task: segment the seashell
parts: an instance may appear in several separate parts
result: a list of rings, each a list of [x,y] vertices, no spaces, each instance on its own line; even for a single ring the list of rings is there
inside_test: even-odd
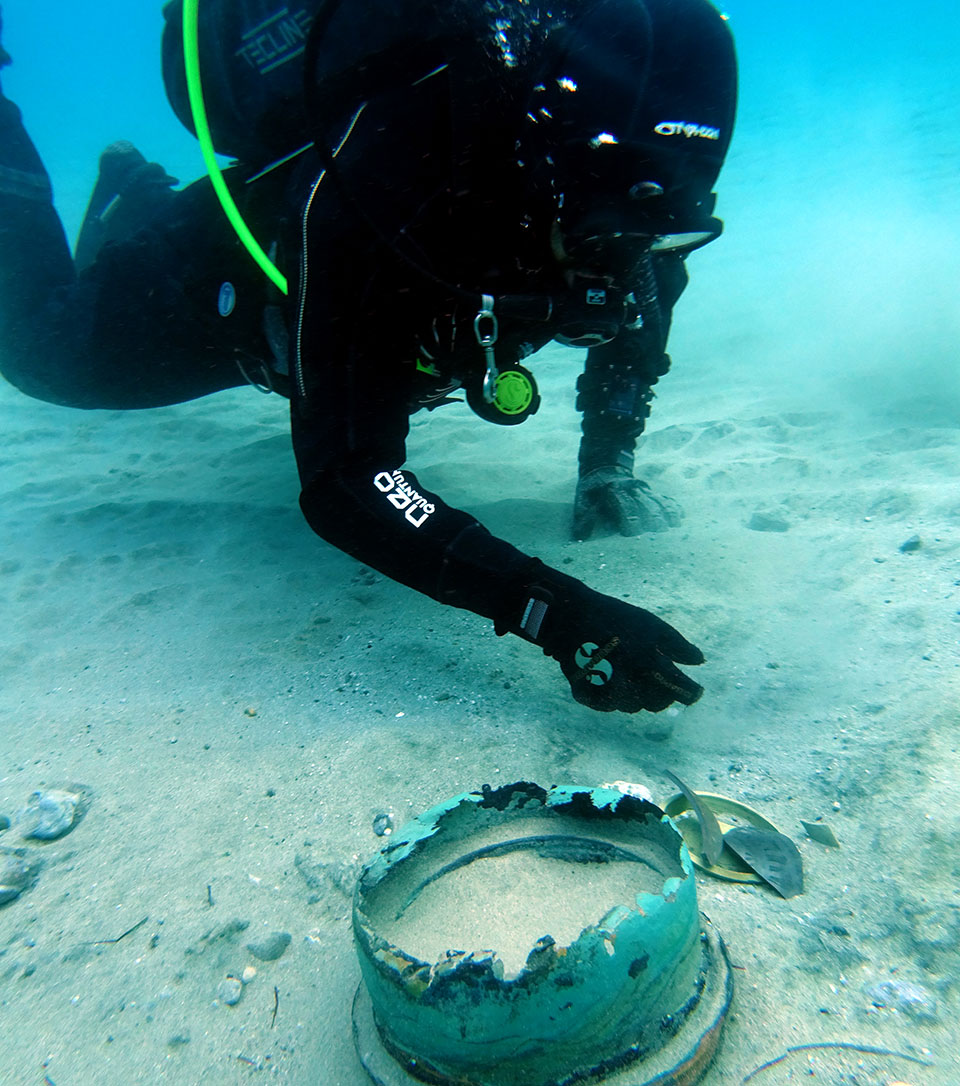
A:
[[[15,900],[23,891],[32,887],[39,869],[39,864],[30,862],[25,856],[20,854],[21,850],[0,850],[0,906]]]
[[[71,785],[66,788],[37,791],[31,794],[26,806],[17,813],[15,821],[21,837],[26,839],[53,840],[69,832],[82,820],[89,806],[90,796],[89,790],[80,785]]]

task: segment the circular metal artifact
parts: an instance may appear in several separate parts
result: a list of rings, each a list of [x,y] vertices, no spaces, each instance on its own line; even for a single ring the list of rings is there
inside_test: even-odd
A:
[[[745,883],[763,883],[764,879],[755,872],[728,847],[724,847],[716,864],[712,866],[704,855],[699,825],[687,799],[680,793],[670,798],[664,806],[664,811],[673,820],[682,836],[695,866],[706,873],[724,880]],[[710,808],[717,818],[722,833],[743,826],[780,832],[775,825],[750,807],[729,797],[707,792],[696,792],[700,801]]]
[[[454,797],[404,825],[362,870],[354,897],[353,928],[363,979],[354,1002],[354,1038],[361,1062],[377,1086],[408,1086],[422,1081],[447,1086],[560,1086],[587,1078],[612,1086],[692,1086],[713,1059],[732,994],[732,977],[721,939],[699,915],[693,869],[686,846],[670,820],[654,804],[611,788],[542,787],[523,782]]]

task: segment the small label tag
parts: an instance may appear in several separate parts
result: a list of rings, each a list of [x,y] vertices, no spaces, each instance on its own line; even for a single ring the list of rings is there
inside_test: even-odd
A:
[[[520,625],[521,632],[533,641],[537,639],[544,619],[548,610],[548,604],[543,600],[535,598],[529,598]]]
[[[221,317],[227,317],[233,312],[236,302],[236,290],[231,282],[225,281],[220,288],[218,296],[218,312]]]

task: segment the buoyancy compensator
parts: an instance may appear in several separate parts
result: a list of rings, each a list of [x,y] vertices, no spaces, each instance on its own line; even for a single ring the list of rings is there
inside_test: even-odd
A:
[[[479,366],[471,402],[477,412],[509,425],[533,413],[539,400],[531,378],[498,345],[497,321],[507,317],[549,330],[560,342],[587,348],[610,341],[624,326],[657,324],[640,271],[659,250],[689,251],[717,237],[723,224],[713,218],[713,187],[729,142],[736,100],[736,58],[725,20],[708,0],[447,0],[364,0],[172,0],[166,5],[163,62],[168,98],[184,125],[196,132],[184,52],[184,9],[197,19],[196,66],[201,72],[212,147],[259,172],[311,144],[349,211],[428,286],[470,308]],[[452,202],[469,193],[468,212],[501,179],[504,146],[518,180],[511,215],[539,245],[553,251],[551,285],[532,294],[512,294],[504,281],[471,276],[424,258],[407,229],[411,218],[392,174],[388,200],[377,199],[382,171],[369,178],[348,177],[333,160],[357,121],[376,137],[379,104],[399,102],[428,85],[437,88],[446,108],[434,130],[446,140],[445,175],[438,190]]]
[[[401,68],[413,78],[425,74],[425,53],[435,56],[423,27],[433,25],[436,33],[445,32],[446,19],[426,18],[435,7],[426,0],[400,0],[345,18],[341,0],[202,0],[198,9],[199,66],[202,72],[205,105],[215,150],[254,167],[263,166],[311,142],[318,129],[318,117],[307,117],[304,65],[312,30],[316,30],[312,81],[316,81],[314,103],[323,102],[323,125],[334,139],[364,98],[377,88],[379,69],[388,65],[390,78],[396,80]],[[183,0],[171,0],[164,6],[163,75],[168,99],[181,122],[196,135],[189,99],[183,47]]]

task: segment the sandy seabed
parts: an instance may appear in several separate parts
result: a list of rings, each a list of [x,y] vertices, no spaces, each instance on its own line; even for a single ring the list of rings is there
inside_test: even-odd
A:
[[[674,791],[661,769],[754,806],[798,841],[806,870],[806,892],[794,899],[697,875],[701,906],[725,937],[737,970],[735,1004],[708,1085],[733,1084],[792,1046],[838,1041],[906,1053],[933,1065],[837,1048],[797,1052],[751,1079],[762,1086],[805,1081],[881,1086],[960,1083],[958,1004],[960,776],[957,755],[960,613],[960,434],[954,413],[933,394],[915,401],[860,396],[854,384],[750,370],[732,340],[693,366],[684,360],[700,342],[680,324],[638,472],[685,507],[683,526],[662,534],[572,543],[567,536],[579,419],[571,407],[578,356],[552,348],[537,361],[546,403],[534,420],[509,431],[485,425],[458,406],[414,419],[410,463],[424,483],[545,561],[663,615],[703,648],[709,660],[696,674],[708,691],[696,706],[655,716],[597,715],[573,702],[554,662],[469,614],[440,608],[317,541],[301,518],[284,402],[246,389],[151,413],[83,413],[49,407],[0,389],[3,641],[0,675],[0,812],[12,818],[33,791],[78,781],[93,791],[89,813],[68,835],[48,843],[21,841],[15,826],[0,835],[0,846],[26,847],[43,863],[34,886],[0,909],[0,1081],[12,1083],[241,1083],[270,1077],[298,1084],[365,1085],[351,1039],[350,1003],[360,976],[349,934],[350,894],[358,865],[379,847],[373,819],[391,811],[399,822],[460,791],[519,780],[590,785],[613,780],[643,783],[662,801]],[[879,1008],[871,992],[885,980],[922,986],[924,1001]],[[832,826],[842,846],[833,851],[806,839],[798,820],[820,816]],[[262,962],[246,948],[278,930],[293,937],[282,957]],[[235,1006],[217,997],[224,978],[255,969]]]

